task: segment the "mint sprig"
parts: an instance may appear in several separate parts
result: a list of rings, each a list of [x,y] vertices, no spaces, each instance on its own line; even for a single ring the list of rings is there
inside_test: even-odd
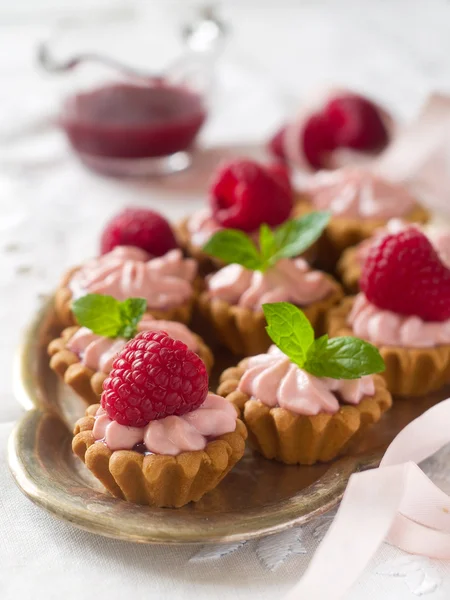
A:
[[[130,298],[124,301],[119,301],[111,296],[95,294],[88,294],[76,300],[72,304],[72,310],[79,325],[88,328],[94,333],[103,337],[132,339],[136,334],[138,325],[145,312],[147,305],[147,301],[142,298]]]
[[[290,360],[306,371],[318,377],[328,377],[336,379],[357,379],[363,376],[381,372],[385,370],[385,364],[377,348],[365,341],[354,337],[340,337],[329,339],[327,335],[314,340],[314,331],[308,319],[300,309],[289,303],[282,302],[270,304],[264,304],[263,309],[266,320],[268,324],[266,329],[271,339],[283,353],[287,355]]]
[[[300,218],[287,221],[273,231],[265,224],[260,225],[258,245],[243,231],[232,229],[227,229],[216,232],[203,247],[204,252],[227,263],[239,264],[250,270],[264,272],[283,258],[289,258],[298,256],[314,243],[320,236],[328,223],[331,214],[324,212],[312,212]]]

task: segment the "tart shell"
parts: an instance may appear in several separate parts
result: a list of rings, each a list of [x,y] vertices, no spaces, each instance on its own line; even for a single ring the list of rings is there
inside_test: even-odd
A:
[[[256,312],[248,308],[230,304],[218,298],[210,299],[207,291],[203,291],[198,298],[199,310],[205,320],[209,322],[213,327],[217,336],[225,346],[231,350],[235,355],[242,356],[264,353],[272,343],[266,331],[266,321],[262,310]],[[340,286],[331,277],[327,276],[335,284],[335,289],[323,299],[304,307],[300,307],[310,321],[317,335],[324,333],[326,328],[326,315],[329,310],[340,301],[343,296],[343,292]]]
[[[442,345],[432,348],[412,348],[397,346],[378,346],[381,355],[385,362],[386,370],[381,374],[386,381],[388,388],[392,394],[400,396],[421,396],[439,389],[450,382],[450,345]],[[354,302],[354,297],[344,299],[340,305],[332,309],[328,316],[328,332],[331,337],[355,335],[353,331],[347,323],[347,319]]]
[[[358,405],[342,405],[339,411],[334,414],[322,413],[314,416],[300,415],[280,407],[269,407],[256,398],[252,398],[238,389],[240,380],[245,371],[247,359],[243,359],[236,367],[228,369],[222,374],[218,394],[225,396],[237,409],[248,430],[250,445],[266,458],[277,460],[286,464],[312,465],[318,462],[328,462],[345,453],[347,446],[369,426],[379,421],[383,413],[391,407],[392,399],[384,381],[380,376],[374,374],[375,388],[375,396],[365,396]]]
[[[361,277],[362,271],[361,265],[358,259],[358,247],[351,247],[344,250],[336,266],[337,273],[345,288],[349,293],[354,294],[359,291],[359,281]]]
[[[373,236],[376,230],[382,227],[386,224],[386,220],[380,219],[364,219],[340,217],[332,217],[324,233],[319,241],[317,263],[320,268],[333,271],[343,251],[347,248],[358,244],[362,241]],[[406,215],[401,217],[406,221],[424,224],[429,221],[430,215],[421,205],[417,205]],[[306,200],[298,202],[296,206],[296,215],[300,216],[314,210],[312,204]]]
[[[221,436],[207,444],[203,451],[184,452],[176,456],[152,454],[145,456],[137,452],[128,450],[112,451],[104,444],[96,441],[92,433],[95,420],[94,416],[99,406],[98,404],[89,407],[86,412],[86,416],[78,420],[75,426],[72,447],[75,454],[85,463],[87,467],[112,495],[134,503],[160,507],[180,507],[192,501],[197,502],[205,494],[215,488],[240,459],[244,454],[247,431],[241,420],[237,419],[235,431]]]
[[[94,371],[83,364],[77,354],[67,348],[68,342],[79,329],[79,326],[73,326],[63,330],[60,337],[51,341],[48,347],[48,353],[50,357],[50,366],[64,381],[70,387],[89,404],[98,403],[103,390],[103,383],[108,374],[98,371]],[[208,373],[211,371],[214,361],[213,355],[210,349],[205,343],[201,337],[193,333],[198,345],[198,349],[197,353],[206,365]]]

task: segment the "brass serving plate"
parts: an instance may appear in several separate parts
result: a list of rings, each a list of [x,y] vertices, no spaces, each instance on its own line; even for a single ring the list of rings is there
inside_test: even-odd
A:
[[[63,386],[49,368],[46,347],[55,334],[53,303],[49,302],[39,313],[26,334],[17,359],[15,378],[17,399],[27,410],[11,434],[9,445],[9,464],[17,484],[30,499],[56,516],[78,527],[100,535],[141,543],[168,544],[234,542],[275,533],[296,525],[301,525],[337,505],[342,496],[349,478],[353,472],[377,466],[385,448],[401,428],[432,405],[449,395],[448,391],[421,399],[396,401],[394,406],[368,434],[352,448],[350,455],[331,464],[308,467],[287,466],[261,458],[248,449],[244,457],[218,488],[204,497],[200,502],[177,509],[162,509],[139,506],[111,497],[71,451],[72,429],[74,422],[84,413],[85,403]],[[222,356],[217,369],[231,365],[230,357]]]

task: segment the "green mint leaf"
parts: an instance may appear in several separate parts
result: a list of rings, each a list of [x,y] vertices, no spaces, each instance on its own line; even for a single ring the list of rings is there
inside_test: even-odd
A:
[[[318,377],[329,377],[337,379],[356,379],[363,376],[384,371],[385,367],[384,362],[377,348],[365,341],[354,337],[339,337],[324,341],[324,336],[317,340],[309,349],[306,361],[303,368],[310,373]]]
[[[248,269],[253,270],[260,270],[264,268],[263,262],[260,254],[255,245],[245,233],[239,230],[229,229],[225,229],[215,233],[203,247],[204,252],[221,260],[229,264],[234,263],[239,264]]]
[[[316,339],[309,349],[308,352],[307,361],[309,356],[314,353],[315,354],[321,352],[322,352],[326,349],[328,342],[329,339],[327,334],[324,335]]]
[[[272,265],[281,258],[289,258],[298,256],[314,243],[320,236],[329,222],[330,217],[330,213],[324,212],[312,212],[298,219],[290,220],[283,224],[275,230],[274,235],[277,247],[277,252],[272,256],[271,261]]]
[[[309,321],[302,311],[290,303],[284,302],[265,304],[262,306],[268,326],[266,328],[268,335],[281,351],[289,357],[289,359],[300,367],[303,367],[310,347],[314,342],[314,331]]]
[[[260,226],[259,235],[259,246],[262,260],[264,264],[268,266],[272,256],[277,252],[277,244],[275,239],[274,234],[268,225],[264,223]]]
[[[122,325],[122,320],[119,302],[111,296],[94,294],[88,294],[76,300],[72,303],[72,310],[79,325],[88,328],[95,334],[107,337],[117,337],[119,331]]]
[[[118,337],[122,337],[126,339],[130,339],[136,335],[138,324],[144,314],[147,307],[147,301],[142,298],[131,298],[119,303],[120,314],[121,314],[122,325],[118,333]]]
[[[79,325],[86,327],[96,334],[102,336],[111,338],[122,337],[126,339],[131,339],[136,333],[138,324],[146,310],[147,303],[145,299],[139,298],[130,298],[122,302],[117,300],[111,296],[95,294],[88,294],[73,302],[72,309]]]

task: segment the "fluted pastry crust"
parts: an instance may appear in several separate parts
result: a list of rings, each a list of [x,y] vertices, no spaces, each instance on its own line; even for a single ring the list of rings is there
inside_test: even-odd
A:
[[[358,247],[354,246],[355,247],[350,247],[344,250],[337,264],[336,269],[345,289],[350,293],[354,294],[359,291],[359,282],[362,272],[361,263],[358,257]]]
[[[367,427],[379,421],[383,413],[391,407],[392,399],[384,381],[380,376],[374,374],[375,388],[375,396],[365,396],[358,405],[342,405],[339,411],[334,414],[322,413],[314,416],[300,415],[280,407],[269,407],[256,398],[252,398],[238,389],[240,380],[246,369],[247,359],[243,359],[238,365],[223,372],[217,393],[224,396],[236,407],[248,430],[250,445],[268,459],[274,459],[287,464],[299,464],[310,465],[320,462],[328,462],[345,453],[348,444]]]
[[[176,456],[152,454],[145,456],[137,452],[128,450],[112,451],[104,444],[95,440],[92,431],[95,420],[94,416],[99,406],[94,404],[87,409],[86,416],[78,420],[75,426],[72,447],[73,451],[86,465],[93,474],[107,489],[112,495],[134,503],[160,507],[180,507],[192,501],[197,502],[205,494],[215,488],[226,475],[243,456],[247,431],[241,420],[237,419],[235,431],[221,436],[207,444],[203,451],[184,452]]]

